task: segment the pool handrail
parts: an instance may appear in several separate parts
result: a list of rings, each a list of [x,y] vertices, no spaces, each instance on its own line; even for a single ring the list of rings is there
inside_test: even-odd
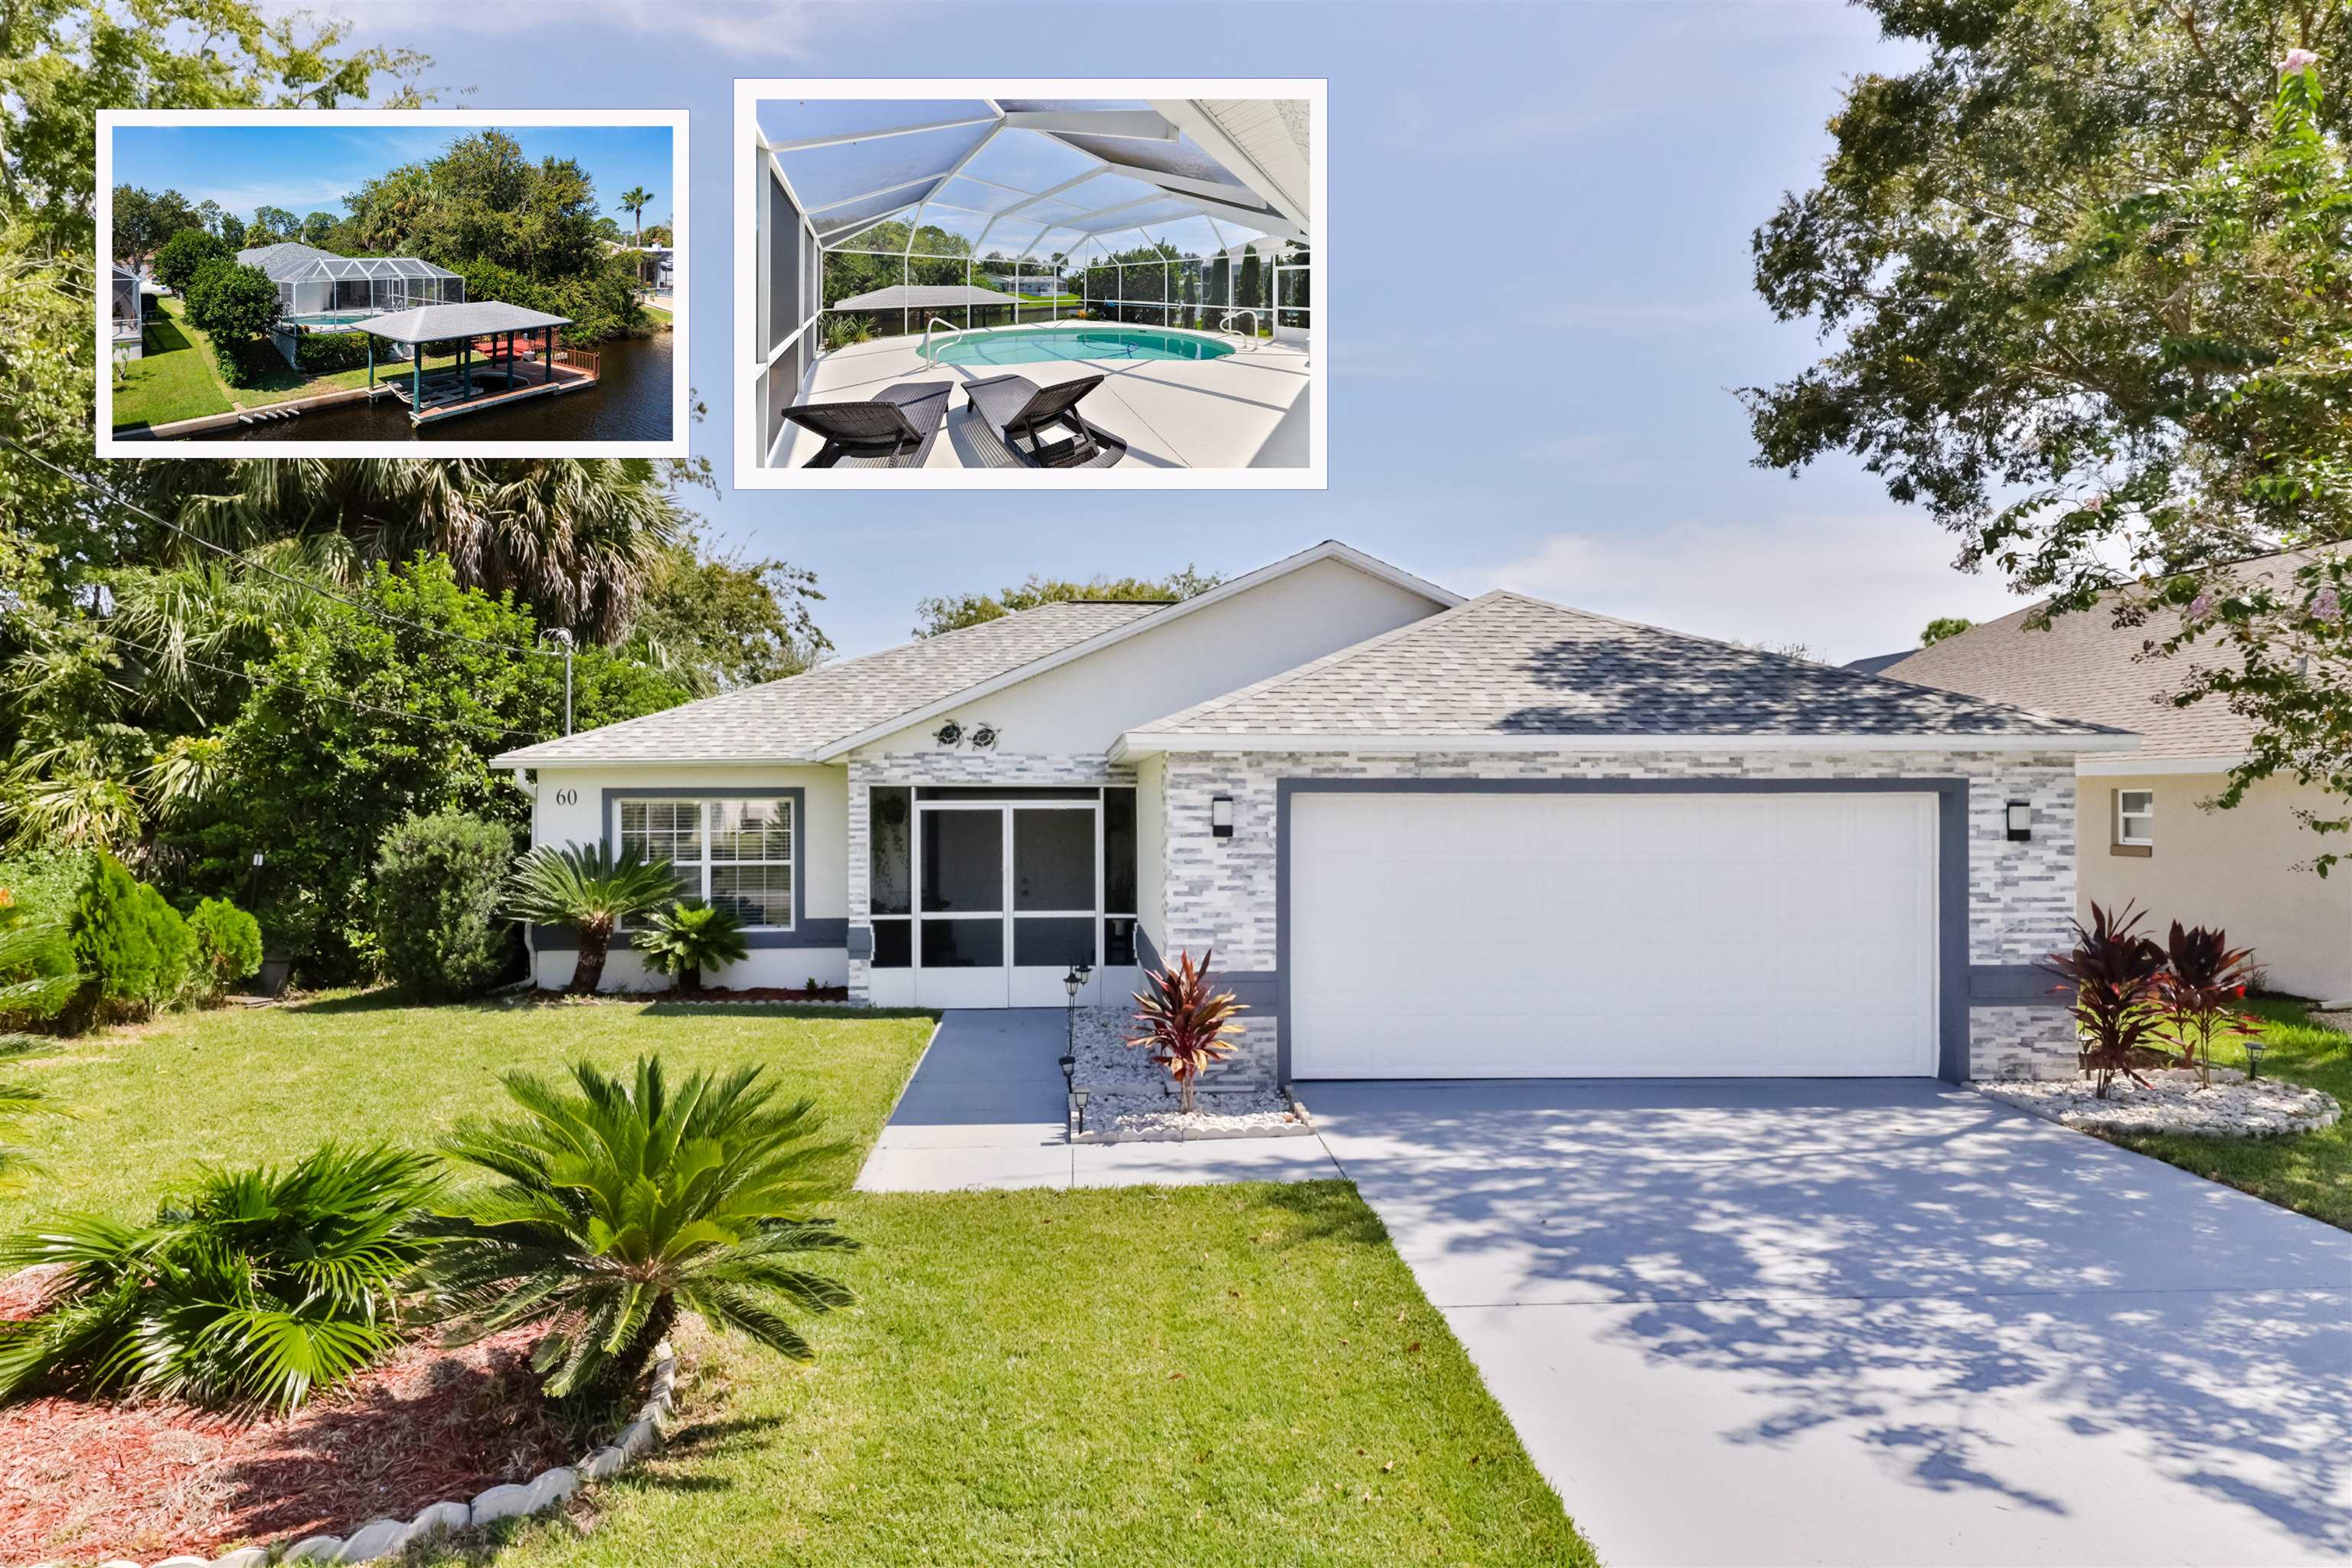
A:
[[[1238,316],[1246,315],[1253,321],[1248,352],[1256,352],[1261,342],[1259,332],[1260,319],[1258,311],[1254,308],[1234,308],[1228,307],[1220,321],[1221,331],[1235,331],[1235,335],[1239,335],[1233,324]]]
[[[936,316],[927,318],[921,346],[918,356],[926,363],[937,363],[930,360],[931,328],[934,323],[944,328],[951,334],[973,331],[983,332],[998,329],[988,327],[958,327]]]

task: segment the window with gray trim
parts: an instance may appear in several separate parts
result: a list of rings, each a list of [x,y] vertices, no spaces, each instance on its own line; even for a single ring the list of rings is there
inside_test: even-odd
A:
[[[630,799],[619,803],[619,847],[622,853],[671,863],[682,897],[696,898],[730,911],[747,927],[789,930],[794,925],[794,803],[784,798],[681,798]]]

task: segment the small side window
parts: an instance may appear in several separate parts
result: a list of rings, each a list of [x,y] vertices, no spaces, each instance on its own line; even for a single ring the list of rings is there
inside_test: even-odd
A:
[[[2120,790],[2116,795],[2116,843],[2126,847],[2152,847],[2154,840],[2154,792],[2150,790]]]

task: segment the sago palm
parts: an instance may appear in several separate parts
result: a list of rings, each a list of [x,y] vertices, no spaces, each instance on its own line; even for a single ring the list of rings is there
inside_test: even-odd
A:
[[[520,858],[509,879],[505,901],[509,912],[528,921],[570,926],[577,934],[578,954],[569,992],[592,994],[601,980],[613,934],[621,921],[674,898],[677,889],[668,861],[646,862],[629,850],[615,859],[603,847],[571,843],[560,847],[542,846]]]
[[[649,969],[675,976],[679,990],[697,991],[703,985],[703,970],[741,962],[748,956],[749,947],[735,916],[723,907],[683,900],[652,914],[632,940]]]
[[[427,1226],[437,1241],[423,1274],[467,1338],[528,1323],[551,1326],[534,1359],[550,1395],[602,1397],[628,1387],[684,1309],[800,1360],[814,1352],[790,1320],[795,1310],[819,1314],[855,1300],[847,1287],[800,1267],[799,1255],[851,1248],[856,1245],[808,1210],[836,1189],[831,1173],[846,1146],[819,1140],[823,1122],[808,1100],[778,1107],[756,1067],[716,1076],[697,1072],[673,1087],[656,1058],[641,1058],[626,1079],[579,1063],[567,1088],[520,1071],[503,1079],[523,1115],[508,1121],[466,1122],[442,1146],[450,1158],[489,1173],[498,1180],[457,1195]]]
[[[0,1400],[58,1386],[93,1394],[113,1391],[236,1407],[288,1408],[365,1365],[398,1342],[392,1319],[394,1283],[415,1266],[424,1246],[406,1223],[436,1185],[432,1156],[388,1149],[352,1150],[329,1143],[289,1168],[208,1172],[187,1203],[167,1206],[145,1227],[92,1215],[68,1215],[0,1243],[0,1266],[60,1265],[31,1321],[0,1324]]]

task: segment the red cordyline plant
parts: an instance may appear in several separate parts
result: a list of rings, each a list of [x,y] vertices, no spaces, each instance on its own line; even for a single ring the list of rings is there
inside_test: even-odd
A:
[[[2211,1048],[2216,1035],[2250,1036],[2258,1031],[2258,1022],[2231,1005],[2243,999],[2255,972],[2251,949],[2231,949],[2222,930],[2200,927],[2187,929],[2176,920],[2170,926],[2166,945],[2169,966],[2159,981],[2159,996],[2174,1041],[2187,1062],[2198,1070],[2201,1087],[2210,1087]]]
[[[1178,1087],[1181,1110],[1188,1115],[1196,1110],[1194,1085],[1205,1068],[1233,1053],[1234,1038],[1245,1029],[1234,1016],[1245,1009],[1230,992],[1217,991],[1208,976],[1213,950],[1208,950],[1196,965],[1184,952],[1146,974],[1147,992],[1133,994],[1138,1006],[1135,1021],[1145,1032],[1125,1041],[1130,1047],[1151,1047],[1150,1060],[1167,1068]]]
[[[2147,1088],[2136,1069],[2167,1021],[2159,993],[2159,979],[2168,963],[2165,950],[2136,930],[2145,914],[2129,906],[2114,915],[2094,903],[2090,929],[2074,921],[2076,943],[2070,952],[2053,954],[2042,966],[2071,984],[2075,991],[2072,1013],[2078,1026],[2080,1069],[2096,1079],[2095,1096],[2105,1099],[2117,1072]]]

